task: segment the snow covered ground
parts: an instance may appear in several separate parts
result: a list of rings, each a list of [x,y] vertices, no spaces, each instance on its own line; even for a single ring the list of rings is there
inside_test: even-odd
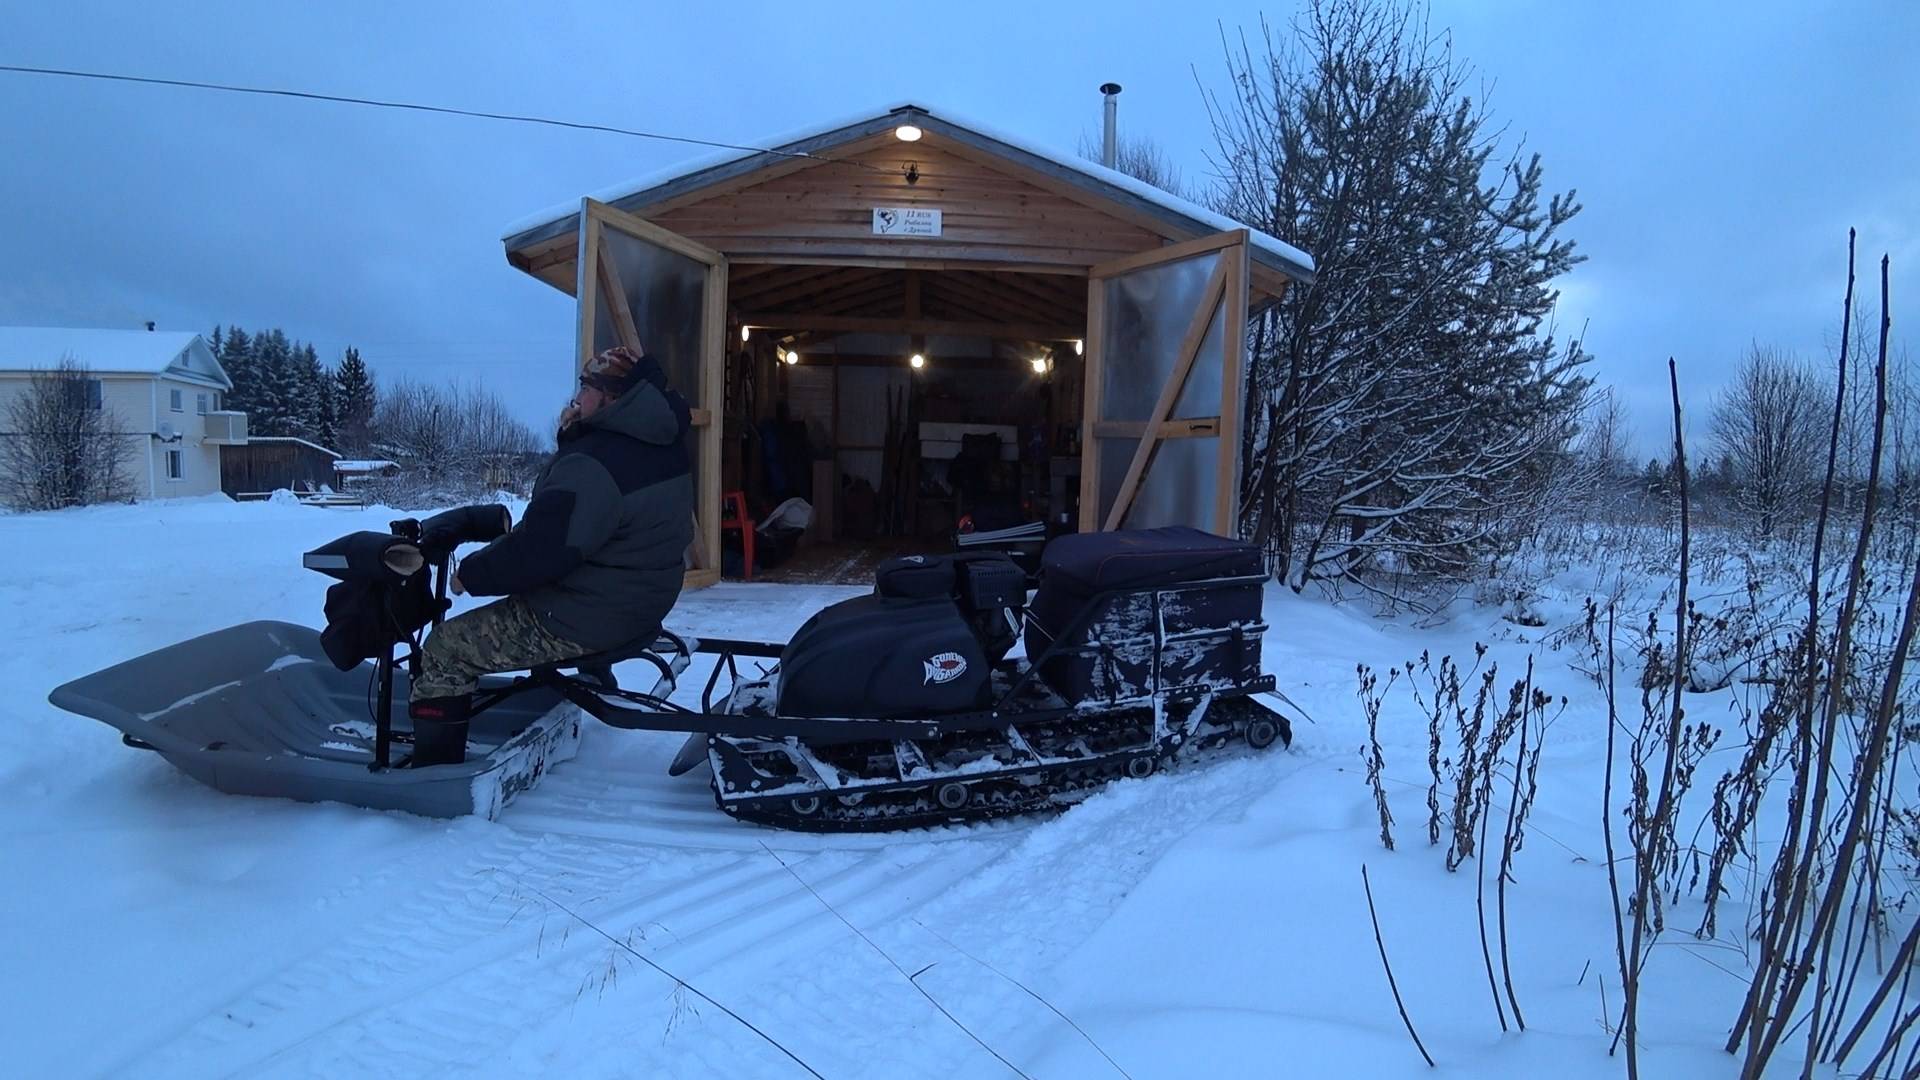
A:
[[[1276,590],[1269,595],[1265,665],[1316,721],[1297,727],[1295,746],[1117,784],[1057,818],[879,836],[813,837],[736,824],[714,809],[703,771],[673,780],[664,773],[680,737],[590,729],[580,753],[491,824],[220,796],[120,742],[112,728],[52,709],[45,695],[64,680],[195,634],[259,617],[316,623],[325,580],[298,567],[299,551],[395,515],[213,500],[0,517],[0,853],[0,1040],[14,1076],[400,1075],[805,1076],[771,1039],[825,1077],[1427,1075],[1388,994],[1360,884],[1367,864],[1395,973],[1415,1025],[1448,1076],[1619,1076],[1605,1027],[1619,1000],[1599,814],[1606,714],[1594,684],[1542,640],[1575,619],[1590,574],[1570,574],[1538,604],[1549,625],[1527,630],[1479,607],[1427,628]],[[1383,669],[1421,654],[1468,656],[1480,640],[1510,678],[1535,654],[1538,684],[1571,704],[1549,733],[1532,827],[1509,894],[1514,982],[1529,1030],[1501,1034],[1480,959],[1472,863],[1451,875],[1425,840],[1426,730],[1397,689],[1380,725],[1400,850],[1385,852],[1358,753],[1366,731],[1356,696],[1355,662]],[[1744,985],[1739,941],[1658,946],[1642,1009],[1646,1076],[1732,1076],[1736,1063],[1717,1051]],[[685,596],[672,624],[695,634],[780,638],[845,588],[728,584]],[[643,954],[761,1029],[765,1039],[639,962]],[[1727,707],[1725,692],[1689,698],[1697,714]]]

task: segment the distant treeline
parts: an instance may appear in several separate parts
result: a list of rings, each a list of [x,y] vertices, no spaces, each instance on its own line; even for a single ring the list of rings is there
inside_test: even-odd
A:
[[[355,347],[347,347],[337,364],[323,363],[313,345],[292,339],[280,328],[251,332],[239,327],[215,327],[210,338],[212,348],[233,384],[225,406],[248,414],[249,431],[256,435],[300,437],[343,452],[360,453],[368,447],[379,396],[371,374]]]
[[[375,485],[377,495],[392,506],[430,505],[504,490],[522,492],[537,467],[543,443],[527,425],[514,418],[500,397],[478,382],[435,385],[400,376],[380,386],[355,347],[347,346],[336,365],[323,362],[314,346],[291,338],[279,328],[250,332],[238,327],[215,327],[211,345],[233,383],[226,407],[247,413],[250,434],[304,438],[350,457],[392,460],[402,466],[401,478]]]

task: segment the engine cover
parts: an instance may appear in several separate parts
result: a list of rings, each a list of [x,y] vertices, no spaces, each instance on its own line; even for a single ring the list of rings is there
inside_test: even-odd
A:
[[[777,711],[784,715],[812,717],[888,718],[971,710],[989,704],[990,668],[982,648],[952,598],[902,598],[871,595],[846,600],[819,611],[798,630],[781,653]]]

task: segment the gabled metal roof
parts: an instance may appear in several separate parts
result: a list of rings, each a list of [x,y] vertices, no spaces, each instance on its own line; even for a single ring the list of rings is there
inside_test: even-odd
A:
[[[1166,223],[1174,231],[1186,237],[1248,227],[1220,213],[1093,162],[1052,152],[1026,141],[921,105],[903,104],[882,111],[757,143],[766,150],[726,151],[659,172],[587,196],[621,210],[643,215],[648,207],[717,185],[798,157],[820,157],[824,163],[832,150],[909,124],[1079,189],[1089,196]],[[577,228],[578,201],[546,209],[512,224],[503,238],[508,251],[513,253],[571,233]],[[1310,282],[1315,277],[1312,258],[1291,245],[1258,230],[1248,229],[1251,258],[1295,281]]]

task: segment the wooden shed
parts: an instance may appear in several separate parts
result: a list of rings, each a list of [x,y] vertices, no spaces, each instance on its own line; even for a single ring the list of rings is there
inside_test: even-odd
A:
[[[1094,163],[1064,157],[921,106],[906,105],[674,170],[528,218],[504,237],[509,264],[578,298],[577,363],[601,348],[636,343],[657,357],[694,408],[698,509],[689,585],[718,577],[722,491],[742,490],[762,506],[786,494],[808,493],[845,535],[928,540],[992,489],[1018,515],[1085,530],[1181,523],[1231,533],[1236,516],[1246,318],[1314,270],[1298,249]]]
[[[252,436],[244,444],[220,446],[221,491],[236,499],[264,497],[277,490],[316,491],[335,483],[334,466],[340,455],[335,451],[296,437]]]

